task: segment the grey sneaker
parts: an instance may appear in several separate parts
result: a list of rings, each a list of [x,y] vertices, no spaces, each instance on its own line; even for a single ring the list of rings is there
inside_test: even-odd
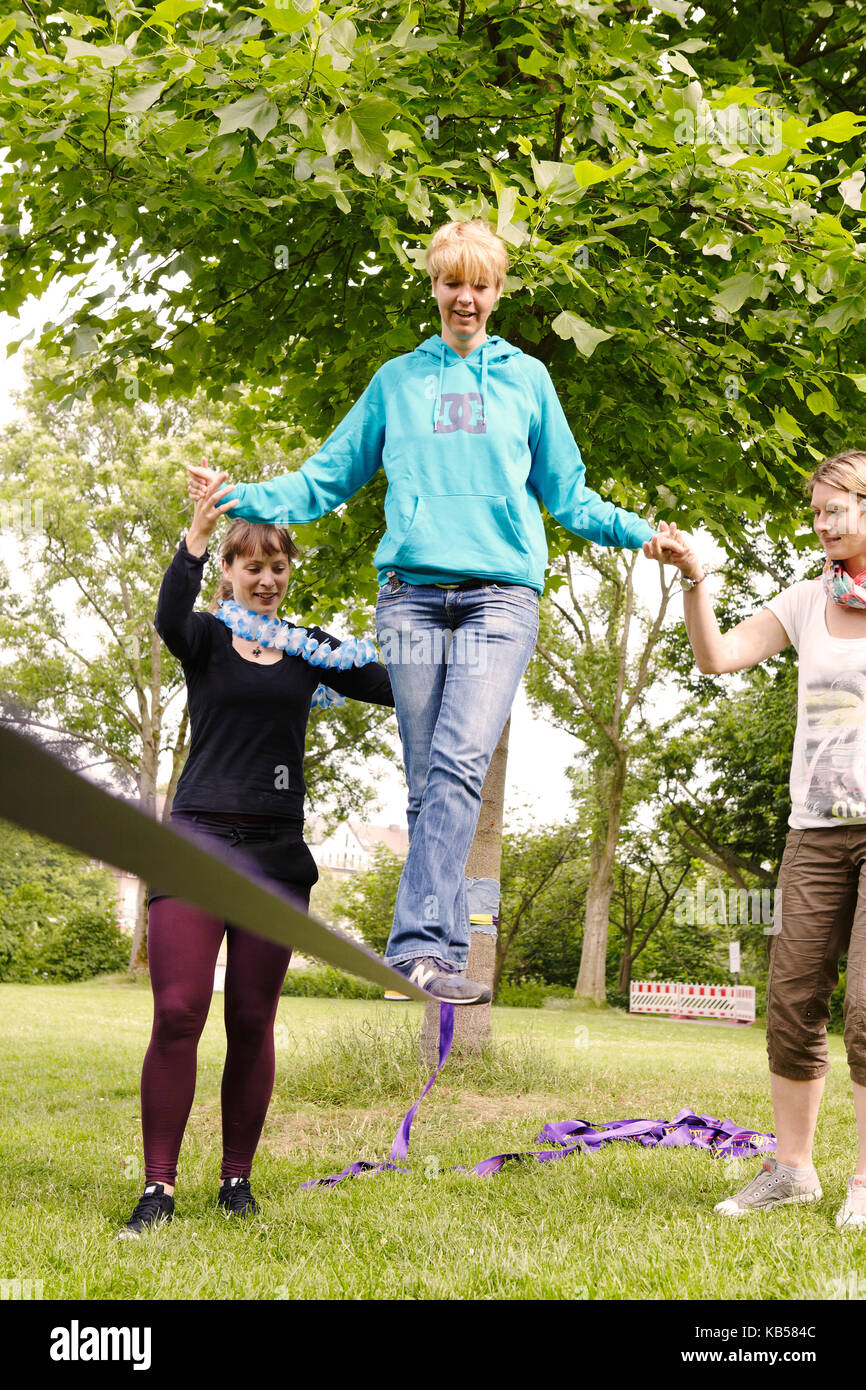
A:
[[[838,1228],[851,1229],[857,1227],[866,1227],[866,1184],[862,1183],[855,1184],[854,1179],[849,1177],[848,1182],[846,1196],[842,1206],[836,1216],[836,1224]]]
[[[786,1173],[777,1171],[777,1159],[769,1156],[764,1162],[761,1169],[741,1191],[717,1204],[714,1209],[718,1213],[730,1216],[741,1216],[775,1208],[782,1205],[819,1200],[823,1195],[818,1176],[814,1169],[809,1177],[800,1181]]]
[[[413,983],[417,985],[442,1002],[468,1005],[490,1002],[491,990],[479,983],[448,972],[444,964],[431,957],[421,957],[394,966],[397,970]]]

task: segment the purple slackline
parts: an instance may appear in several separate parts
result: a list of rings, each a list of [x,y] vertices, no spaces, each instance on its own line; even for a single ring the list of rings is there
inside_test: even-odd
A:
[[[454,1021],[454,1004],[440,1003],[439,1058],[437,1067],[428,1080],[418,1099],[405,1116],[394,1139],[388,1163],[372,1163],[365,1161],[358,1161],[349,1165],[338,1174],[325,1178],[310,1180],[301,1184],[302,1189],[333,1186],[346,1178],[355,1177],[364,1172],[394,1171],[404,1173],[409,1170],[395,1166],[395,1159],[405,1159],[407,1155],[411,1126],[421,1102],[436,1082],[449,1055],[453,1041]]]
[[[635,1141],[644,1147],[695,1148],[710,1152],[714,1157],[746,1158],[775,1152],[775,1135],[742,1128],[731,1120],[698,1114],[686,1107],[670,1121],[642,1119],[609,1122],[598,1127],[582,1120],[547,1123],[535,1140],[537,1144],[552,1143],[556,1148],[499,1154],[483,1160],[468,1169],[462,1164],[450,1169],[484,1178],[496,1173],[508,1162],[532,1158],[542,1163],[565,1158],[580,1152],[593,1153],[612,1141]],[[337,1174],[301,1183],[302,1190],[334,1186],[345,1179],[373,1172],[408,1172],[394,1161],[407,1158],[411,1126],[421,1102],[438,1079],[451,1050],[454,1026],[454,1004],[442,1003],[440,1007],[439,1061],[418,1099],[405,1116],[398,1130],[387,1162],[355,1161]]]

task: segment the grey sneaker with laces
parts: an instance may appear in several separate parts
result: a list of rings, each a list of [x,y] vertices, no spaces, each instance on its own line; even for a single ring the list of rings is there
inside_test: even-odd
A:
[[[442,1002],[458,1004],[477,1004],[489,1002],[491,998],[490,988],[451,972],[443,963],[432,957],[421,957],[404,963],[396,964],[394,968],[408,979]]]
[[[741,1191],[717,1204],[714,1209],[718,1213],[729,1216],[741,1216],[772,1209],[783,1205],[816,1201],[823,1196],[817,1173],[814,1169],[808,1177],[799,1181],[788,1173],[778,1171],[776,1157],[768,1157],[764,1162],[761,1169]]]

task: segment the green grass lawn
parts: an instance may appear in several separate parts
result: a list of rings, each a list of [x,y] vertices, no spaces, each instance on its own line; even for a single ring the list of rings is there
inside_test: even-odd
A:
[[[832,1280],[866,1279],[866,1232],[839,1235],[833,1222],[856,1149],[853,1113],[841,1039],[830,1037],[833,1065],[820,1124],[816,1160],[826,1194],[822,1203],[735,1222],[715,1216],[711,1207],[755,1172],[756,1160],[722,1161],[692,1150],[647,1150],[624,1144],[550,1164],[513,1164],[486,1180],[447,1171],[499,1152],[529,1149],[546,1120],[669,1117],[686,1105],[762,1130],[772,1129],[763,1032],[759,1026],[739,1031],[636,1017],[605,1009],[494,1010],[494,1047],[482,1063],[450,1064],[415,1119],[409,1175],[381,1174],[309,1193],[298,1190],[303,1179],[335,1173],[353,1159],[386,1159],[398,1123],[426,1076],[416,1057],[421,1006],[290,998],[279,1001],[276,1088],[252,1176],[263,1214],[245,1223],[225,1219],[215,1206],[220,1154],[219,1084],[224,1050],[221,995],[216,996],[200,1047],[197,1093],[180,1160],[174,1223],[134,1243],[113,1239],[142,1189],[138,1086],[152,1010],[148,986],[110,980],[67,986],[0,986],[3,1033],[0,1278],[42,1281],[43,1299],[411,1298],[826,1299]]]

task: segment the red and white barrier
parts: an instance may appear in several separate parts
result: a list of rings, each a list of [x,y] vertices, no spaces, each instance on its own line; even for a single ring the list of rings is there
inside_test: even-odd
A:
[[[732,1021],[750,1024],[755,1021],[755,987],[684,983],[680,982],[633,981],[631,985],[629,1012],[634,1013],[658,1013],[674,1017]]]

